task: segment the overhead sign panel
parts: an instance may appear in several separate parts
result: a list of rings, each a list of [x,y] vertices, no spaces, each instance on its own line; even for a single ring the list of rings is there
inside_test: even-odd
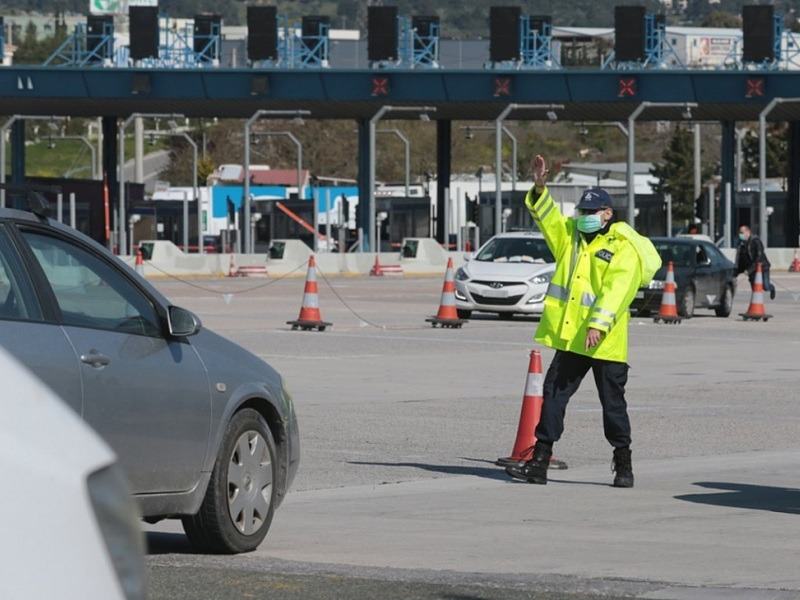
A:
[[[126,15],[130,6],[139,6],[158,7],[158,0],[89,0],[89,8],[90,14],[101,15]]]

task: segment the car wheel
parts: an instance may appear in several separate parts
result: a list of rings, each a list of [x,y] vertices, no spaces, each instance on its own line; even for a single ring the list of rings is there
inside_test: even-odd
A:
[[[726,285],[722,300],[719,306],[715,308],[715,312],[716,316],[721,317],[729,317],[732,311],[733,297],[733,291],[731,287]]]
[[[499,319],[504,320],[512,320],[514,315],[513,313],[509,312],[500,312],[502,313],[498,313],[498,315]]]
[[[678,311],[681,317],[688,319],[693,317],[695,306],[695,291],[693,287],[688,287],[682,298]]]
[[[457,309],[457,315],[459,319],[468,319],[470,318],[472,314],[472,310],[465,310]]]
[[[192,545],[198,550],[211,553],[235,553],[252,551],[261,543],[270,527],[276,502],[277,487],[275,483],[277,466],[275,442],[263,417],[254,409],[243,409],[235,414],[228,424],[203,502],[198,513],[182,519],[184,529]]]

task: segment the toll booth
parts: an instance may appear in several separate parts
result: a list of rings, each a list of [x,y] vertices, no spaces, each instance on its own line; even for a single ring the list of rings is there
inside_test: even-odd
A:
[[[376,208],[378,213],[385,212],[388,217],[380,222],[381,252],[391,252],[399,250],[403,239],[417,237],[429,237],[431,228],[431,203],[429,197],[385,197],[376,199]]]
[[[133,235],[134,242],[142,239],[170,241],[185,252],[196,252],[198,240],[197,233],[197,202],[188,202],[189,212],[188,216],[189,248],[183,248],[183,229],[184,225],[183,202],[174,200],[133,200],[130,205],[130,215],[138,215],[139,219],[133,224]],[[209,246],[208,250],[213,250]]]
[[[76,203],[76,229],[101,244],[106,245],[106,211],[103,194],[103,181],[93,180],[58,178],[29,177],[25,179],[28,183],[60,187],[62,196],[62,222],[70,225],[70,213],[69,202],[70,194],[75,194]],[[144,184],[126,183],[126,197],[130,207],[144,199]],[[114,217],[116,202],[116,190],[109,190],[108,227],[112,233],[115,229]],[[53,218],[57,218],[57,193],[46,193],[45,195],[50,203],[50,214]]]
[[[273,239],[300,239],[313,249],[313,203],[307,200],[261,200],[255,199],[253,203],[251,222],[255,225],[255,249],[257,253],[266,253]]]

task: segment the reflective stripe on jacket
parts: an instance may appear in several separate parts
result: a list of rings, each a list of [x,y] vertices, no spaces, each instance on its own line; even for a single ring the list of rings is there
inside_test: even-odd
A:
[[[565,350],[599,359],[621,362],[627,362],[629,306],[641,284],[641,266],[639,254],[633,244],[622,235],[624,224],[612,224],[607,233],[598,233],[588,245],[578,231],[576,219],[565,218],[546,187],[538,198],[533,187],[527,194],[525,202],[556,260],[556,268],[544,300],[544,310],[535,337],[537,342],[556,349]],[[593,348],[585,349],[585,340],[588,327],[604,332],[600,343]]]

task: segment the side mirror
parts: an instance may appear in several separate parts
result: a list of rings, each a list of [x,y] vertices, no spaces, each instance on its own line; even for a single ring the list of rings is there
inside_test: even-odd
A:
[[[168,320],[169,332],[172,337],[188,337],[197,334],[200,330],[202,326],[199,318],[191,312],[185,309],[174,306],[169,307]]]
[[[463,254],[464,261],[468,262],[474,258],[474,254],[476,253],[470,252]]]

